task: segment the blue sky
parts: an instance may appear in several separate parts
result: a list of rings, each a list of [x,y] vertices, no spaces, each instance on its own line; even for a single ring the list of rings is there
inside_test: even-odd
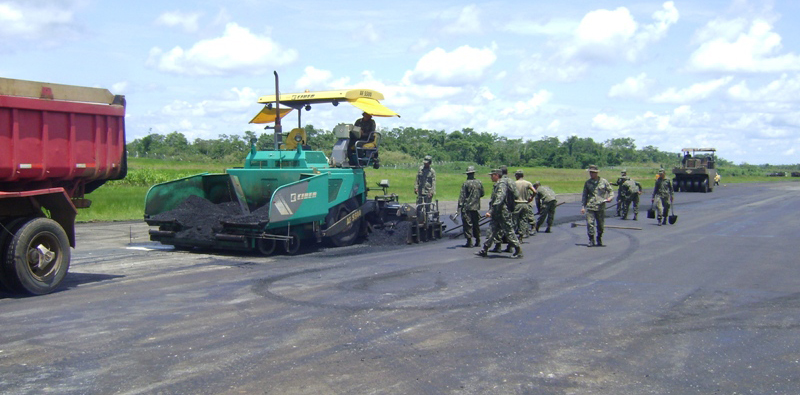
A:
[[[0,77],[102,87],[126,96],[128,141],[154,133],[183,132],[190,140],[262,130],[247,122],[261,109],[256,97],[274,93],[273,70],[279,71],[282,92],[366,87],[385,93],[384,103],[403,117],[378,119],[379,128],[405,126],[451,131],[466,127],[510,137],[536,140],[548,135],[564,139],[572,135],[603,141],[620,137],[633,137],[638,147],[650,145],[675,153],[684,147],[717,147],[721,156],[737,163],[799,164],[800,159],[800,4],[797,0],[617,1],[594,0],[457,2],[453,1],[202,1],[0,0]],[[330,131],[339,122],[352,122],[360,115],[356,108],[325,106],[303,115],[304,122]]]

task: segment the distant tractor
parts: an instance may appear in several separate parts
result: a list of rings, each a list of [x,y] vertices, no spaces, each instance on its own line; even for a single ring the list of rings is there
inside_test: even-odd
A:
[[[682,148],[683,156],[681,163],[681,167],[677,167],[673,169],[674,176],[673,181],[673,187],[675,191],[688,192],[712,192],[715,178],[717,174],[715,166],[715,148]]]

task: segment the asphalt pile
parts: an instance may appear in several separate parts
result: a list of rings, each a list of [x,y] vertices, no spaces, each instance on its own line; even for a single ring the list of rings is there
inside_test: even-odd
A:
[[[215,234],[222,231],[221,221],[246,224],[259,222],[268,218],[268,209],[264,210],[259,209],[248,215],[244,215],[237,202],[227,202],[216,204],[204,198],[192,195],[178,205],[175,209],[155,215],[151,219],[165,221],[175,221],[184,228],[176,233],[176,237],[181,239],[211,241],[215,240]]]
[[[399,221],[393,228],[375,229],[370,233],[365,242],[367,244],[377,246],[391,246],[406,245],[408,242],[408,238],[411,232],[411,223],[407,221]]]

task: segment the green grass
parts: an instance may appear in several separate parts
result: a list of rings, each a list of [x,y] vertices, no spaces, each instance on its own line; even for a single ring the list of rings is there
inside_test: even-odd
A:
[[[150,185],[204,172],[221,173],[227,168],[241,166],[241,163],[228,164],[169,161],[131,158],[129,162],[129,176],[124,180],[112,181],[87,196],[93,202],[91,208],[79,210],[78,222],[101,221],[142,220],[143,216],[145,195]],[[523,168],[526,179],[532,182],[538,181],[550,187],[558,194],[581,192],[588,175],[584,169]],[[401,202],[412,203],[416,198],[413,190],[417,169],[392,169],[382,168],[378,170],[367,168],[367,181],[371,196],[383,193],[376,184],[383,179],[390,179],[390,187],[388,192],[399,194]],[[465,173],[467,163],[452,163],[440,166],[434,165],[437,175],[437,193],[435,198],[441,201],[457,201],[461,186],[466,178]],[[641,182],[645,190],[653,189],[657,167],[627,167],[628,175]],[[722,184],[737,183],[795,181],[799,179],[788,177],[746,176],[726,177],[723,172]],[[490,167],[476,166],[476,177],[483,182],[487,199],[491,192]],[[601,169],[600,176],[615,183],[621,168]],[[510,168],[509,172],[513,175],[517,168]]]

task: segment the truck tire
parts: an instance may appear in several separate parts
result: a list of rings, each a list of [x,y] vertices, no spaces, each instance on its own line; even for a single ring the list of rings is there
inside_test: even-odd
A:
[[[47,218],[35,218],[22,225],[9,242],[5,258],[2,263],[2,271],[6,281],[14,291],[38,295],[46,294],[55,290],[66,275],[70,264],[70,247],[66,233],[57,222]]]
[[[5,262],[6,253],[8,248],[9,242],[14,236],[21,225],[31,220],[33,218],[18,217],[9,219],[2,223],[2,228],[0,228],[0,291],[15,292],[15,291],[11,284],[6,278],[3,268],[3,262]]]
[[[255,244],[256,242],[256,247],[259,253],[265,256],[269,256],[273,254],[276,248],[276,244],[277,244],[275,239],[256,239]]]
[[[299,235],[295,232],[289,232],[290,239],[286,240],[283,244],[284,250],[287,255],[295,255],[299,252],[301,241]]]

